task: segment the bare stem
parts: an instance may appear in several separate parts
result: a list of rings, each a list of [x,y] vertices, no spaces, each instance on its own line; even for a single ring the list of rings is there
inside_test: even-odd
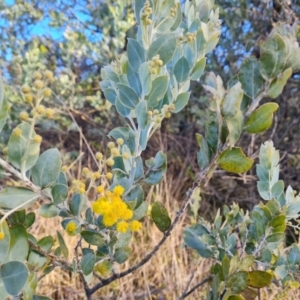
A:
[[[187,292],[181,295],[177,300],[181,300],[185,298],[191,294],[197,289],[202,286],[213,278],[213,276],[209,276],[203,280],[199,283],[197,284]]]

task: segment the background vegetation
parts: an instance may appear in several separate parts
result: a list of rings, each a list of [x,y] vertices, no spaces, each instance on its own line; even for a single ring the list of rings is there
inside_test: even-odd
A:
[[[38,124],[37,133],[48,138],[43,140],[42,148],[46,149],[55,145],[63,152],[64,164],[69,164],[80,156],[78,169],[70,171],[70,177],[76,179],[81,173],[81,165],[88,165],[92,163],[83,139],[89,140],[93,151],[102,150],[107,140],[106,133],[123,122],[104,98],[99,86],[101,68],[119,56],[126,47],[126,38],[135,35],[133,10],[130,1],[19,1],[0,1],[0,34],[2,38],[0,48],[0,64],[6,83],[6,94],[11,106],[11,119],[0,135],[0,143],[5,144],[10,135],[9,128],[14,128],[19,120],[19,114],[25,107],[20,91],[23,84],[31,82],[33,71],[50,69],[55,73],[56,79],[51,86],[56,96],[49,101],[60,113],[52,120],[45,120]],[[201,281],[211,266],[188,250],[182,252],[182,228],[195,220],[195,213],[213,219],[219,207],[237,201],[242,208],[251,209],[259,200],[256,187],[256,178],[252,171],[242,176],[233,176],[217,169],[213,180],[208,183],[182,223],[157,255],[144,267],[133,275],[118,281],[101,291],[101,299],[145,299],[149,298],[172,299],[183,292],[187,287]],[[260,0],[220,0],[215,3],[221,8],[222,34],[218,46],[208,59],[206,71],[212,70],[223,78],[225,87],[237,72],[243,58],[251,54],[259,56],[258,45],[272,29],[272,23],[280,21],[292,24],[299,18],[300,3],[281,0],[266,1]],[[148,191],[147,198],[161,201],[175,214],[180,202],[198,170],[196,155],[198,149],[195,138],[195,132],[203,133],[206,116],[203,112],[208,105],[208,99],[200,83],[193,83],[191,101],[185,111],[163,124],[161,132],[156,133],[146,151],[145,158],[150,157],[160,148],[169,156],[167,175],[159,186]],[[248,155],[258,155],[258,149],[262,141],[272,139],[281,152],[282,179],[297,188],[299,182],[300,155],[299,118],[299,74],[293,74],[281,96],[274,101],[281,103],[273,127],[263,135],[253,136],[245,133],[238,143]],[[57,299],[83,299],[84,292],[74,288],[70,274],[55,272],[40,284],[41,293]],[[157,243],[162,234],[148,220],[142,233],[136,236],[138,246],[130,259],[140,257]],[[60,223],[55,224],[52,220],[41,219],[35,229],[37,234],[50,233],[55,226],[60,227]],[[262,297],[275,297],[278,292],[275,285],[271,290],[264,290]],[[294,232],[289,232],[289,240],[297,242],[298,238]],[[200,299],[203,295],[199,289],[190,299]],[[75,247],[76,240],[69,237],[70,250]],[[292,294],[290,299],[298,298],[297,294]],[[79,124],[80,130],[74,124]]]

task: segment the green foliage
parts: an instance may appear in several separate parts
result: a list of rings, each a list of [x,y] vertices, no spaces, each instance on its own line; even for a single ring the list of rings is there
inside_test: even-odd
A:
[[[218,214],[212,224],[200,218],[197,224],[184,230],[185,243],[204,257],[210,257],[216,260],[211,272],[219,278],[220,282],[218,286],[218,295],[225,293],[229,297],[238,296],[247,299],[247,294],[251,288],[262,288],[270,285],[275,276],[283,282],[287,280],[294,281],[293,276],[299,273],[296,266],[300,261],[300,254],[298,246],[294,243],[290,248],[282,249],[287,224],[291,226],[289,212],[289,206],[293,205],[293,219],[299,218],[300,207],[298,203],[298,197],[294,198],[294,193],[289,186],[284,195],[284,185],[279,185],[282,181],[278,181],[279,171],[279,153],[273,146],[273,142],[267,142],[261,146],[257,168],[258,182],[258,191],[264,200],[269,200],[266,204],[260,203],[250,212],[244,212],[236,203],[230,207],[224,206],[222,215]],[[287,264],[288,260],[292,260],[295,264]],[[289,199],[289,195],[293,195],[293,199]],[[262,189],[268,187],[267,191]]]

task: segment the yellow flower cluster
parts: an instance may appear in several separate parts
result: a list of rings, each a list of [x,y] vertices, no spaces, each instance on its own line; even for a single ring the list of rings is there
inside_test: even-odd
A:
[[[73,180],[72,184],[73,184],[72,188],[74,192],[78,192],[82,194],[85,192],[85,187],[86,189],[85,183],[79,180]]]
[[[155,55],[149,63],[150,69],[151,74],[158,74],[160,71],[160,69],[163,65],[163,61],[161,60],[159,55]]]
[[[141,223],[135,220],[129,223],[128,222],[133,216],[133,212],[120,197],[124,194],[125,190],[120,184],[114,187],[113,191],[106,191],[99,189],[104,196],[101,197],[96,201],[92,204],[92,210],[97,214],[103,216],[103,224],[108,227],[115,225],[118,232],[125,233],[130,229],[133,231],[137,231],[141,229],[142,225]]]
[[[0,232],[0,240],[3,240],[5,236],[4,232]]]
[[[70,221],[69,223],[68,221],[68,225],[67,223],[65,230],[66,228],[66,232],[70,235],[72,235],[76,232],[77,226],[77,225],[74,221]]]
[[[152,8],[150,6],[150,2],[148,1],[146,1],[143,8],[143,13],[141,14],[141,18],[144,22],[146,26],[150,25],[152,22],[150,18],[149,17],[152,13]]]

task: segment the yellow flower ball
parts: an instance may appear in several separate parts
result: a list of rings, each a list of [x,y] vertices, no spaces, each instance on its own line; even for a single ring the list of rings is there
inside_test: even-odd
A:
[[[102,160],[103,158],[103,154],[101,152],[97,152],[96,154],[96,158],[99,160]]]
[[[24,98],[27,103],[32,103],[33,101],[33,95],[30,93],[26,94],[25,94]]]
[[[142,223],[138,221],[134,220],[131,222],[131,230],[134,231],[139,231],[142,227]]]
[[[41,89],[45,86],[44,85],[43,81],[42,81],[38,79],[39,80],[35,80],[34,85],[36,89]]]
[[[103,220],[103,224],[108,227],[112,226],[117,222],[117,218],[116,214],[112,211],[109,212],[105,214],[104,213]]]
[[[94,179],[99,179],[101,176],[100,172],[95,172],[92,174]]]
[[[107,145],[108,148],[110,149],[115,147],[115,146],[114,142],[109,142]]]
[[[68,224],[67,224],[65,229],[68,234],[70,235],[74,234],[77,229],[77,224],[73,221],[69,221]]]
[[[124,142],[123,138],[118,138],[116,141],[119,146],[120,144],[120,146],[124,144]]]
[[[39,135],[35,135],[33,138],[34,143],[36,143],[40,144],[42,141],[42,137]]]
[[[112,209],[111,205],[107,198],[100,198],[92,204],[92,208],[93,212],[94,212],[99,215],[102,215],[110,213]]]
[[[43,105],[39,105],[36,110],[38,114],[43,114],[45,111],[45,107]]]
[[[82,169],[82,171],[83,175],[87,176],[90,172],[89,168],[86,167]]]
[[[129,209],[126,209],[123,214],[122,219],[127,220],[131,219],[133,216],[133,211]]]
[[[120,185],[116,185],[113,189],[113,193],[116,195],[121,196],[124,194],[125,190],[125,189],[124,187]]]
[[[38,80],[42,79],[42,75],[41,72],[37,71],[36,70],[33,74],[33,78],[37,80]]]
[[[124,221],[121,221],[117,223],[116,228],[117,231],[122,233],[126,233],[128,231],[129,227],[128,223]]]
[[[45,114],[47,118],[52,119],[53,119],[55,111],[53,110],[54,109],[48,108],[45,110]]]
[[[97,193],[103,193],[104,191],[104,187],[105,186],[101,185],[97,187]]]
[[[31,89],[28,85],[23,85],[21,89],[24,94],[26,94],[30,93]]]
[[[28,113],[24,111],[22,111],[19,116],[21,117],[19,118],[23,121],[27,121],[29,117]]]
[[[61,170],[64,174],[68,169],[68,168],[65,164],[64,166],[62,166]]]
[[[113,148],[111,148],[111,154],[114,156],[119,156],[120,154],[119,149],[115,147]]]
[[[111,158],[109,158],[106,162],[107,165],[109,166],[113,166],[114,164],[114,160]]]
[[[46,79],[51,81],[52,79],[53,81],[53,72],[49,70],[46,70],[44,74],[44,75]]]
[[[44,91],[44,96],[46,97],[50,97],[52,94],[52,90],[49,88],[45,88]]]
[[[109,181],[110,180],[113,178],[113,174],[110,172],[109,171],[106,175],[106,177]]]
[[[0,240],[2,240],[6,237],[5,236],[4,232],[0,232]]]

